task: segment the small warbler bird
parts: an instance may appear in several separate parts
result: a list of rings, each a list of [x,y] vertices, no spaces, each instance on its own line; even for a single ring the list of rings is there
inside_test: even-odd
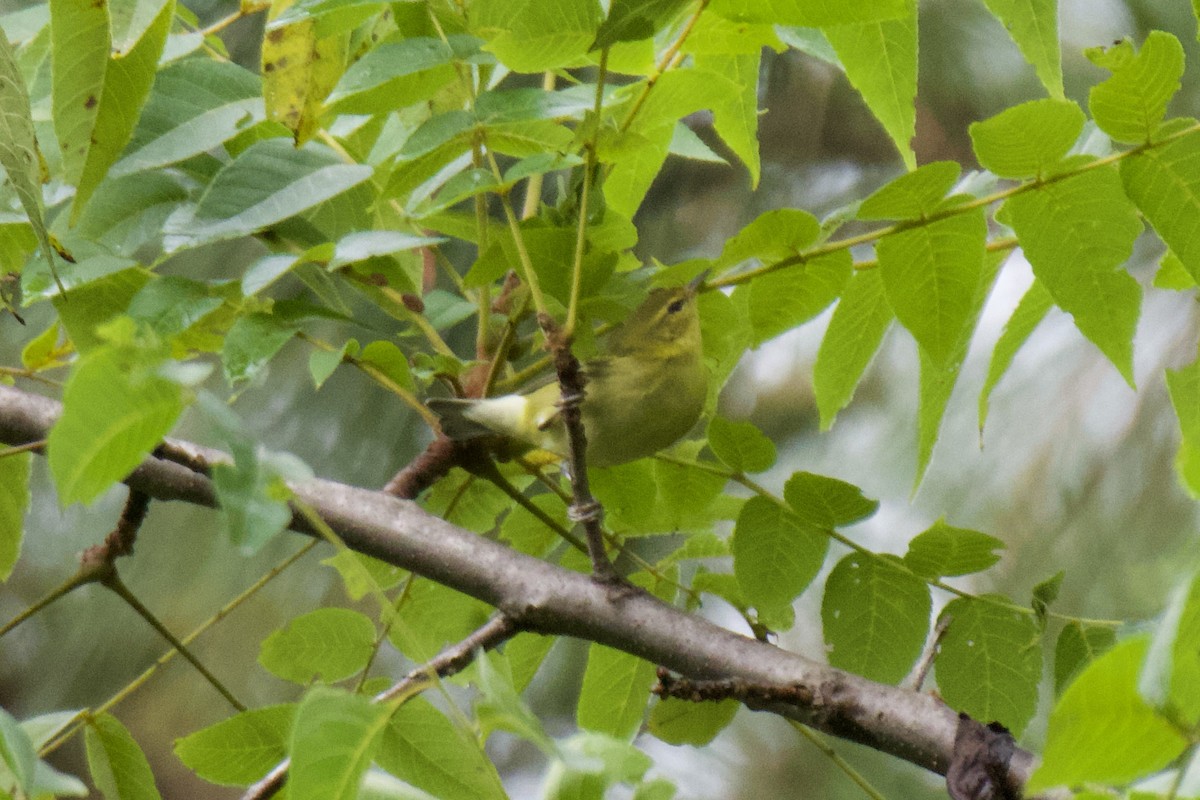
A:
[[[584,364],[587,381],[581,410],[587,441],[586,459],[589,465],[610,466],[649,456],[674,443],[694,426],[702,411],[707,393],[707,372],[703,360],[696,296],[706,272],[685,286],[653,290],[627,321],[611,333],[605,354]],[[498,436],[506,446],[520,450],[541,449],[565,458],[569,448],[559,406],[560,388],[555,381],[527,393],[480,399],[430,399],[426,404],[439,416],[443,433],[456,441]]]

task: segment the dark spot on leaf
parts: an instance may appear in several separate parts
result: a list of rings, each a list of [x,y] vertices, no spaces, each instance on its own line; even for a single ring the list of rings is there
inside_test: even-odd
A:
[[[267,41],[274,43],[280,42],[285,36],[285,28],[277,28],[267,32]]]
[[[274,71],[276,67],[274,62],[266,62],[263,66],[263,73],[269,73]]]
[[[89,95],[86,100],[84,105],[86,109],[91,109],[95,107],[98,101],[96,95]]]
[[[275,63],[276,68],[282,70],[287,68],[289,62],[287,57],[285,56],[277,60]]]

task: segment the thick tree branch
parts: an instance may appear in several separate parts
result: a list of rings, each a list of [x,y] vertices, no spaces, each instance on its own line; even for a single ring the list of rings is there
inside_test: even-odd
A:
[[[430,515],[413,502],[320,479],[292,487],[300,499],[314,508],[350,548],[412,571],[477,598],[497,608],[519,628],[550,635],[567,635],[601,643],[628,652],[692,680],[729,680],[778,690],[766,695],[789,700],[768,700],[756,706],[944,774],[951,763],[960,717],[934,696],[878,684],[717,626],[702,617],[680,611],[644,593],[613,593],[591,578],[530,557]],[[215,496],[210,480],[178,464],[150,456],[125,481],[151,497],[214,506]],[[58,402],[0,385],[0,444],[19,445],[44,438],[60,410]],[[1017,794],[1033,768],[1034,756],[1018,747],[1005,767],[1003,781]],[[181,442],[170,444],[208,463],[229,459],[224,453]],[[291,527],[312,534],[303,519],[295,518]]]

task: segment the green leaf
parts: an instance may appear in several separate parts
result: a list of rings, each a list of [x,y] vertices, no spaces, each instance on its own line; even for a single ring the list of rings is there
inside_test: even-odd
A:
[[[316,389],[320,389],[325,382],[342,362],[345,355],[352,344],[353,340],[348,340],[340,347],[329,351],[317,349],[310,353],[309,360],[309,370]]]
[[[488,618],[491,610],[488,605],[467,595],[428,580],[415,580],[408,588],[397,617],[388,631],[388,638],[398,650],[413,661],[423,663],[434,657],[448,644],[460,641],[485,622]]]
[[[817,219],[807,211],[785,208],[764,212],[725,242],[721,255],[714,265],[719,269],[733,267],[753,259],[761,263],[767,263],[797,256],[817,241],[820,229]]]
[[[975,295],[983,265],[987,231],[983,213],[982,209],[888,235],[879,241],[877,249],[886,296],[901,323],[911,332],[925,354],[935,366],[942,367],[950,363],[972,328],[976,315]]]
[[[500,525],[500,539],[511,544],[514,549],[530,555],[543,556],[552,548],[562,542],[556,532],[537,517],[523,507],[517,505],[506,516]],[[569,528],[564,501],[550,493],[529,498],[533,505],[541,509],[545,515],[564,526]]]
[[[918,218],[933,212],[942,202],[961,174],[961,167],[958,163],[949,161],[932,162],[892,180],[866,198],[858,207],[857,217],[865,220],[888,219],[909,219]]]
[[[933,579],[949,576],[958,576],[981,572],[999,561],[1000,555],[994,551],[1004,549],[1004,543],[999,539],[977,531],[949,526],[939,519],[934,525],[911,540],[904,561],[911,570],[922,577]]]
[[[1151,708],[1138,693],[1136,684],[1148,646],[1148,637],[1142,636],[1125,640],[1096,659],[1074,680],[1059,699],[1051,713],[1041,762],[1025,787],[1027,792],[1036,793],[1053,786],[1089,783],[1125,784],[1162,769],[1184,751],[1188,743],[1183,734]]]
[[[174,750],[177,757],[200,777],[212,783],[231,786],[247,785],[260,779],[286,756],[295,709],[295,705],[283,704],[244,711],[175,741]]]
[[[133,262],[117,260],[106,262],[117,270],[78,288],[70,286],[79,275],[79,270],[74,270],[66,276],[70,295],[55,297],[54,304],[62,324],[75,348],[83,355],[104,345],[105,341],[96,332],[97,326],[108,321],[128,307],[132,299],[151,278],[153,273],[141,268],[128,268]]]
[[[51,40],[53,71],[53,120],[63,157],[63,165],[66,181],[77,183],[82,175],[87,161],[91,136],[96,126],[111,48],[110,25],[106,6],[74,0],[55,0],[51,4]]]
[[[774,609],[791,603],[813,580],[823,564],[829,545],[828,537],[815,526],[768,498],[755,495],[744,504],[735,525],[732,543],[734,570],[742,594],[748,603],[760,609]]]
[[[1194,574],[1173,591],[1167,607],[1155,629],[1140,677],[1138,687],[1143,698],[1157,708],[1170,709],[1172,719],[1188,727],[1194,726],[1200,719],[1200,574]]]
[[[149,763],[141,749],[125,727],[114,717],[106,713],[89,719],[85,734],[87,759],[93,782],[107,800],[160,800],[160,795],[156,787]]]
[[[227,380],[231,386],[249,380],[259,373],[287,342],[295,336],[299,327],[268,313],[254,313],[239,318],[228,331],[222,355],[222,363]]]
[[[351,30],[375,16],[386,5],[378,0],[299,0],[272,17],[265,28],[269,32],[305,20],[315,20],[318,24],[317,31],[321,36]]]
[[[1079,330],[1100,348],[1133,387],[1133,341],[1141,304],[1141,289],[1134,278],[1118,268],[1132,253],[1133,243],[1143,228],[1136,210],[1127,198],[1114,169],[1093,169],[1068,179],[1051,183],[1013,197],[1005,204],[1011,223],[1040,283],[1044,285],[1059,306],[1072,315]]]
[[[41,155],[39,151],[31,115],[30,99],[14,53],[4,32],[0,29],[0,166],[4,170],[26,213],[50,270],[54,272],[54,252],[48,236],[44,220],[40,173]]]
[[[109,56],[110,35],[106,25],[92,18],[91,12],[81,12],[79,0],[55,0],[55,9],[70,4],[76,6],[68,15],[71,20],[79,13],[79,22],[105,47],[103,62],[91,42],[84,44],[74,38],[80,31],[58,32],[58,21],[52,8],[52,30],[55,65],[61,57],[65,63],[61,78],[56,68],[54,94],[56,124],[60,110],[67,116],[57,127],[69,178],[77,187],[72,209],[72,221],[77,220],[86,203],[130,140],[142,107],[149,94],[175,9],[173,0],[162,3],[152,22],[128,49]],[[82,74],[83,69],[97,69],[94,74]],[[100,16],[104,14],[105,6],[100,6]],[[60,102],[60,89],[66,97]],[[65,52],[77,48],[80,52]]]
[[[727,478],[696,466],[657,460],[653,462],[654,483],[657,487],[656,521],[658,530],[686,530],[706,527],[712,523],[715,500],[719,497],[727,482]]]
[[[168,66],[156,76],[152,91],[125,154],[108,173],[114,177],[173,164],[214,149],[235,136],[243,129],[264,119],[261,82],[257,76],[232,62],[193,57]]]
[[[359,164],[346,164],[326,148],[311,144],[297,150],[287,139],[267,139],[251,145],[213,178],[194,209],[182,209],[167,220],[165,248],[170,252],[210,242],[247,235],[310,209],[367,180],[374,173],[371,167]]]
[[[1193,223],[1200,215],[1200,133],[1192,133],[1159,147],[1151,148],[1121,161],[1120,173],[1125,190],[1170,249],[1179,257],[1187,271],[1195,279],[1200,280],[1200,227]]]
[[[263,81],[263,95],[268,119],[282,123],[292,131],[297,144],[302,144],[310,139],[320,126],[319,118],[323,102],[341,78],[348,57],[349,33],[321,34],[315,20],[305,19],[290,24],[273,27],[263,38],[261,53]],[[291,0],[274,0],[267,18],[272,20],[291,4]]]
[[[612,0],[609,6],[608,15],[600,26],[589,49],[601,49],[610,47],[620,42],[628,42],[651,38],[668,23],[688,4],[688,0]]]
[[[972,123],[969,130],[975,152],[981,165],[1001,177],[1022,178],[1043,175],[1066,155],[1082,131],[1085,120],[1082,110],[1074,103],[1066,100],[1045,98],[1016,105],[985,121]]]
[[[221,306],[224,301],[209,284],[177,276],[154,277],[133,297],[126,312],[132,318],[165,339],[178,336],[197,324],[207,315]]]
[[[989,399],[993,390],[1008,369],[1020,348],[1045,317],[1053,305],[1053,299],[1043,284],[1035,280],[1022,298],[1003,330],[993,350],[986,379],[979,398],[979,425],[981,432],[987,418]]]
[[[327,105],[337,111],[349,113],[375,113],[394,110],[429,99],[455,78],[453,64],[457,61],[478,62],[482,41],[473,36],[453,34],[444,39],[432,37],[406,37],[396,34],[379,43],[348,69],[327,99]]]
[[[723,98],[714,104],[714,128],[725,144],[737,155],[749,172],[751,190],[758,186],[761,173],[758,133],[759,110],[758,105],[761,52],[757,50],[750,54],[728,55],[696,55],[696,67],[728,77],[736,82],[740,91],[736,97]]]
[[[759,22],[783,25],[818,26],[849,24],[892,19],[906,15],[910,8],[907,0],[794,0],[714,0],[709,7],[711,12],[730,19],[745,22]]]
[[[708,744],[725,728],[731,723],[741,704],[735,700],[729,699],[717,701],[695,702],[673,697],[669,697],[655,704],[649,718],[648,729],[656,738],[673,745],[689,745],[700,747]]]
[[[1058,0],[985,0],[986,7],[1002,22],[1028,62],[1034,66],[1041,83],[1052,98],[1063,99],[1063,80],[1060,49],[1058,35]]]
[[[515,690],[520,692],[529,686],[557,640],[553,637],[535,634],[523,633],[516,636],[504,646],[503,655],[512,677]]]
[[[781,24],[820,25],[842,64],[849,80],[894,142],[907,169],[916,169],[916,160],[911,141],[915,133],[915,100],[917,83],[917,3],[892,1],[885,5],[893,7],[902,6],[905,10],[896,18],[884,18],[878,21],[823,27],[829,24],[775,19]],[[835,3],[823,3],[827,7],[842,5]]]
[[[75,502],[88,503],[131,472],[170,430],[183,410],[182,392],[179,385],[155,374],[157,364],[141,361],[115,346],[108,346],[93,351],[77,361],[64,391],[64,411],[48,436],[49,466],[57,486],[61,504],[65,506]]]
[[[28,734],[16,720],[4,709],[0,707],[0,766],[6,766],[21,795],[31,795],[34,781],[34,776],[38,761],[35,747]]]
[[[709,446],[713,451],[730,469],[740,473],[754,473],[766,471],[776,462],[776,451],[774,443],[768,438],[752,423],[744,421],[729,421],[722,417],[714,416],[710,422],[707,431],[707,438]]]
[[[1035,613],[1035,620],[1040,630],[1044,631],[1047,621],[1050,606],[1057,600],[1066,571],[1061,570],[1054,575],[1042,581],[1035,586],[1032,591],[1031,605]]]
[[[226,443],[234,458],[234,464],[221,463],[213,466],[212,477],[220,508],[221,521],[232,542],[248,553],[254,552],[283,529],[293,517],[287,501],[292,497],[285,481],[312,479],[311,470],[292,456],[267,452],[258,446],[237,415],[222,401],[207,393],[200,393],[198,405]]]
[[[657,487],[654,475],[654,464],[648,460],[639,460],[618,466],[589,469],[589,478],[593,495],[604,505],[606,521],[616,532],[652,532],[655,527],[655,508],[657,501]]]
[[[485,736],[494,730],[505,730],[535,744],[544,751],[549,752],[555,750],[555,745],[543,728],[540,721],[518,695],[508,675],[498,670],[493,661],[504,665],[498,655],[485,653],[475,661],[476,683],[479,693],[475,708],[477,718]]]
[[[586,55],[596,35],[601,15],[600,5],[594,0],[543,0],[533,3],[514,3],[509,0],[479,0],[471,5],[470,23],[472,32],[486,40],[485,49],[495,54],[502,64],[517,72],[539,72],[568,66]]]
[[[291,761],[287,789],[290,800],[356,800],[362,776],[369,766],[391,715],[391,709],[383,705],[372,704],[366,697],[351,694],[328,687],[317,687],[308,692],[297,708],[289,749]]]
[[[822,529],[830,529],[855,523],[873,515],[879,506],[879,502],[865,497],[859,487],[831,477],[801,471],[793,474],[784,485],[784,497],[795,513],[806,523]]]
[[[1007,256],[1004,252],[987,254],[976,280],[967,319],[968,323],[961,331],[959,341],[953,346],[949,360],[943,365],[936,364],[924,350],[920,350],[920,384],[918,406],[918,462],[914,489],[919,485],[930,462],[940,427],[969,348],[971,337],[1002,262]]]
[[[601,160],[612,165],[604,184],[604,195],[607,208],[632,219],[667,157],[675,124],[660,124],[657,128],[626,132],[612,141],[603,141],[597,151]]]
[[[920,653],[929,630],[931,603],[929,588],[924,582],[898,567],[893,556],[869,556],[852,552],[833,568],[826,582],[821,614],[830,664],[879,682],[895,684],[904,677]]]
[[[655,681],[655,665],[633,655],[593,642],[589,647],[587,664],[577,707],[577,722],[580,728],[631,741],[641,726],[650,697],[650,689]]]
[[[413,697],[400,706],[384,730],[376,757],[378,766],[408,783],[441,800],[485,800],[507,798],[495,768],[484,752],[481,742],[469,731],[453,723],[440,711],[423,698]]]
[[[1042,668],[1042,659],[1038,627],[1030,615],[1000,605],[1008,601],[995,595],[996,602],[973,598],[957,598],[946,606],[941,616],[950,620],[935,663],[939,691],[949,705],[979,720],[998,721],[1019,737],[1036,710],[1038,689]]]
[[[1088,104],[1093,118],[1101,130],[1119,142],[1137,143],[1150,141],[1163,119],[1168,103],[1179,89],[1184,67],[1183,47],[1172,34],[1152,30],[1136,55],[1128,39],[1106,49],[1094,48],[1087,51],[1089,58],[1100,67],[1111,70],[1112,76],[1091,88]]]
[[[852,257],[848,250],[841,250],[814,258],[803,263],[763,275],[738,292],[748,292],[748,306],[754,347],[817,316],[841,294],[853,271]]]
[[[1084,624],[1078,621],[1071,621],[1064,626],[1057,639],[1054,662],[1055,693],[1060,694],[1083,667],[1110,649],[1116,642],[1116,632],[1110,627]]]
[[[293,619],[282,628],[273,632],[263,641],[258,658],[260,664],[277,677],[306,686],[315,679],[328,683],[336,682],[356,674],[365,667],[374,652],[376,634],[374,624],[361,613],[345,608],[328,607],[315,610]]]
[[[187,180],[180,174],[163,170],[135,173],[106,180],[99,186],[77,222],[75,230],[80,236],[87,237],[121,255],[134,257],[152,248],[156,252],[160,248],[165,220],[189,199]]]
[[[1194,498],[1200,498],[1200,359],[1178,370],[1166,369],[1166,380],[1172,403],[1179,421],[1182,438],[1176,461],[1176,469],[1183,485]]]
[[[425,496],[423,502],[428,511],[461,527],[480,532],[487,532],[493,529],[500,514],[512,506],[511,499],[490,482],[479,479],[463,471],[454,471],[446,478],[436,484]]]
[[[705,13],[698,18],[682,46],[682,51],[696,56],[717,55],[760,55],[765,46],[781,53],[787,46],[776,32],[774,26],[762,23],[737,23],[715,14]]]
[[[1187,271],[1179,257],[1172,252],[1168,250],[1163,255],[1153,281],[1153,287],[1158,288],[1179,291],[1186,291],[1197,287],[1197,282]]]
[[[23,537],[23,520],[30,503],[29,482],[31,459],[30,453],[17,453],[0,458],[0,582],[8,579],[19,556]]]
[[[821,430],[828,430],[841,410],[850,402],[855,390],[894,319],[894,314],[885,296],[880,269],[857,271],[844,289],[821,343],[813,371],[813,386],[821,421]]]
[[[384,591],[395,587],[408,578],[411,574],[400,568],[369,556],[347,549],[342,549],[335,554],[321,561],[323,565],[333,567],[338,573],[348,598],[357,602],[369,594]]]

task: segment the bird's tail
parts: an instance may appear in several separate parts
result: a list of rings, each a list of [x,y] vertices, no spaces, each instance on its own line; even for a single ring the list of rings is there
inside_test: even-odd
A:
[[[451,439],[465,441],[495,435],[495,432],[469,416],[470,411],[478,404],[478,400],[455,398],[430,398],[425,403],[438,417],[443,434]]]

